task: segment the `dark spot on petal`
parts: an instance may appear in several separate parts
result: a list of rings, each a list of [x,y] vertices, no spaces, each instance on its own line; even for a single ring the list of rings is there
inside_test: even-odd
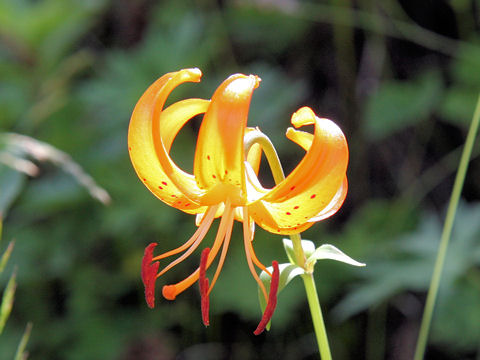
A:
[[[286,215],[291,215],[291,213],[290,212],[286,212]]]
[[[312,199],[316,197],[316,194],[314,194],[309,197]]]
[[[166,186],[168,184],[164,181],[162,181],[162,184]]]
[[[295,206],[294,209],[298,209],[299,207],[300,206]]]

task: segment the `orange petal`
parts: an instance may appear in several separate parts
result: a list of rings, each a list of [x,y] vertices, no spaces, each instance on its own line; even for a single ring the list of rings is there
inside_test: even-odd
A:
[[[212,97],[211,103],[205,115],[200,128],[196,149],[194,163],[194,173],[199,187],[209,192],[205,201],[218,202],[225,201],[226,197],[230,198],[233,205],[240,205],[245,202],[244,145],[244,138],[250,101],[253,91],[259,84],[259,78],[253,75],[247,76],[240,74],[231,76],[220,85]]]
[[[346,175],[341,186],[337,192],[328,205],[312,218],[307,221],[311,222],[315,222],[323,220],[335,214],[340,208],[342,206],[347,194],[348,188],[348,183]]]
[[[347,189],[346,172],[348,161],[348,148],[345,137],[339,127],[330,120],[317,118],[310,108],[301,108],[292,117],[292,124],[296,127],[313,124],[315,128],[313,136],[307,133],[290,129],[287,133],[287,137],[306,149],[307,153],[298,165],[286,179],[269,191],[261,198],[249,205],[250,214],[257,224],[269,231],[285,234],[297,233],[303,231],[312,225],[316,221],[332,215],[339,209],[345,198]]]
[[[178,102],[163,110],[165,100],[173,89],[180,84],[188,81],[195,82],[199,81],[201,73],[199,69],[187,69],[164,75],[149,87],[139,100],[133,112],[129,126],[128,141],[130,157],[138,176],[151,192],[160,199],[169,205],[180,209],[188,213],[198,213],[206,211],[206,207],[200,205],[199,198],[203,192],[197,187],[194,177],[178,168],[168,154],[172,143],[178,132],[186,122],[196,115],[205,112],[210,101],[198,99],[191,99]]]

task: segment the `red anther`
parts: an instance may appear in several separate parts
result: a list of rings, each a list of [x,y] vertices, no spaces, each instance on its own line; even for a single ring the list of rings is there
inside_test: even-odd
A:
[[[262,333],[271,319],[275,310],[277,303],[277,296],[279,281],[279,267],[277,261],[273,261],[272,264],[274,270],[272,276],[270,287],[269,296],[266,307],[261,320],[257,328],[254,332],[255,335],[258,335]]]
[[[145,288],[145,298],[147,303],[150,308],[154,308],[155,300],[155,282],[159,267],[159,262],[152,263],[153,255],[153,251],[157,244],[158,243],[151,243],[146,247],[143,258],[142,263],[141,277]]]
[[[210,250],[210,248],[206,248],[202,251],[199,270],[199,286],[201,298],[201,307],[202,319],[205,326],[209,326],[209,294],[208,296],[209,281],[206,277],[206,273],[207,261]]]

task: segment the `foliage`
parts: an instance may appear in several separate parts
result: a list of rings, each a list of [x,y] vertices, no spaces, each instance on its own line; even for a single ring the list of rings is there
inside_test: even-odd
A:
[[[10,315],[13,306],[16,287],[16,271],[14,270],[11,275],[5,288],[3,294],[0,304],[0,336],[2,333],[6,323]],[[15,360],[27,360],[28,354],[25,350],[31,330],[31,325],[30,322],[22,336],[15,355]],[[12,240],[0,258],[0,275],[3,273],[14,247],[14,243]],[[3,222],[0,216],[0,243],[2,239]]]
[[[391,240],[383,246],[388,248],[388,258],[383,250],[366,257],[369,265],[360,275],[364,279],[335,307],[334,314],[343,319],[402,296],[406,291],[422,292],[428,289],[441,231],[443,219],[433,214],[428,214],[421,219],[417,228],[412,232]],[[480,327],[478,323],[470,321],[471,317],[479,315],[476,300],[469,296],[479,290],[475,278],[476,269],[480,262],[479,224],[475,220],[480,214],[479,204],[471,205],[463,204],[458,210],[455,228],[443,277],[438,314],[439,321],[434,322],[434,340],[445,341],[449,337],[458,347],[474,347],[480,335]],[[448,326],[443,326],[452,315],[451,306],[458,301],[462,302],[463,311],[455,312],[455,321]],[[457,294],[465,294],[460,301]]]

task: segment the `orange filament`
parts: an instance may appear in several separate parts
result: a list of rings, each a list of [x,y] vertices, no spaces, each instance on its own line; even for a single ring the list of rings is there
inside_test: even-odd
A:
[[[203,238],[210,227],[214,219],[215,214],[219,206],[220,205],[216,205],[208,208],[203,217],[199,226],[196,231],[188,241],[179,247],[175,249],[162,254],[153,258],[152,261],[157,261],[170,256],[175,255],[185,250],[193,244],[199,237]]]
[[[159,273],[158,272],[157,278],[163,275],[164,274],[179,263],[183,261],[193,253],[200,244],[204,238],[209,229],[210,228],[205,226],[200,230],[203,230],[199,232],[199,236],[195,240],[191,246],[185,253],[169,264]]]
[[[228,227],[233,226],[233,220],[230,220],[230,215],[228,215],[229,211],[225,211],[222,216],[217,234],[215,240],[208,257],[207,262],[206,269],[208,269],[211,264],[218,253],[223,243]],[[169,285],[165,285],[162,290],[162,293],[165,298],[169,300],[174,300],[176,296],[188,288],[192,285],[198,280],[199,276],[199,267],[193,273],[183,280],[175,284]],[[231,208],[228,200],[224,208]]]
[[[253,263],[259,268],[264,271],[270,276],[271,276],[271,274],[267,269],[258,259],[253,249],[254,229],[254,225],[252,226],[248,226],[249,229],[248,234],[250,238],[250,242],[248,246],[248,250],[252,258]],[[245,217],[248,218],[248,211],[244,206],[242,209],[243,216],[247,216]],[[248,223],[251,220],[247,219]]]
[[[226,231],[223,243],[222,251],[220,257],[218,265],[209,289],[207,294],[210,294],[219,276],[225,260],[229,245],[231,237],[233,227],[234,213],[232,208],[229,206],[224,209],[228,218],[226,224]]]
[[[247,244],[245,245],[248,246],[248,251],[251,256],[253,263],[262,270],[266,272],[269,276],[273,276],[272,275],[268,270],[257,258],[253,248],[252,242],[249,242],[248,245]]]
[[[267,304],[261,320],[257,328],[254,332],[255,336],[261,334],[265,329],[272,317],[277,304],[277,295],[279,283],[279,267],[277,261],[273,261],[272,266],[274,270],[272,276],[269,295]]]
[[[199,286],[201,298],[201,306],[202,320],[205,326],[209,326],[209,290],[208,292],[209,285],[209,281],[206,277],[206,268],[208,256],[210,249],[206,248],[202,251],[199,272]]]
[[[249,219],[247,206],[243,208],[244,214],[243,224],[244,236],[244,243],[246,256],[248,265],[251,273],[261,290],[266,300],[268,299],[267,293],[265,287],[260,279],[257,274],[252,261],[252,253],[255,258],[256,257],[251,246],[251,240],[250,242],[251,237],[250,230],[248,223]]]

